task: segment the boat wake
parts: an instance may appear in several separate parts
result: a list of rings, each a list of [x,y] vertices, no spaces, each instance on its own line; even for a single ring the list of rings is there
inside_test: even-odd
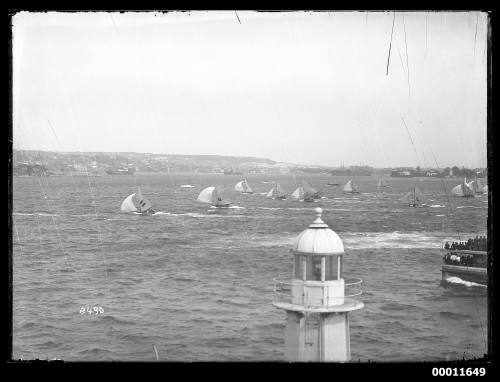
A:
[[[458,277],[454,276],[453,276],[445,278],[446,282],[450,283],[463,285],[469,287],[481,287],[485,288],[488,286],[486,285],[485,285],[473,282],[463,280]]]
[[[240,206],[236,206],[220,207],[212,206],[209,208],[214,209],[245,209],[245,207]]]

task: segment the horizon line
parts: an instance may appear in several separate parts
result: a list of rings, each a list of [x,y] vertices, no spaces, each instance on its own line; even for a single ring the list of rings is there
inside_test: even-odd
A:
[[[83,154],[92,153],[96,154],[103,153],[128,154],[139,154],[160,155],[183,156],[204,156],[227,157],[249,158],[267,160],[272,161],[276,163],[280,163],[297,166],[310,167],[344,168],[353,167],[371,167],[375,169],[398,168],[414,168],[418,167],[423,168],[444,168],[449,167],[470,168],[462,164],[461,166],[455,164],[452,166],[420,166],[419,164],[415,165],[400,165],[385,167],[378,167],[363,163],[346,165],[344,163],[340,166],[310,164],[312,165],[294,163],[274,160],[269,158],[255,156],[237,155],[206,154],[184,154],[162,153],[143,152],[131,151],[61,151],[38,149],[26,149],[12,148],[12,152],[17,151],[37,151],[49,153],[79,153]],[[485,167],[479,166],[472,166],[471,168],[481,169],[488,168],[487,164]]]

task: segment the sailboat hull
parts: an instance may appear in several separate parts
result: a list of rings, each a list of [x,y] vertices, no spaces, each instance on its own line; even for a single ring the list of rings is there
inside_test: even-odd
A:
[[[226,203],[222,204],[212,204],[212,207],[219,208],[228,208],[232,206],[232,204],[230,203]]]

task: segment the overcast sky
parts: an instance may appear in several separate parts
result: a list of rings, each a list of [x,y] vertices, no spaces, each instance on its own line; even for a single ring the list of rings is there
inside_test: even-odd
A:
[[[479,12],[320,12],[259,13],[238,11],[212,12],[134,13],[19,13],[13,17],[13,126],[14,148],[59,151],[127,151],[174,154],[211,154],[266,157],[277,161],[331,166],[365,164],[377,167],[406,166],[435,166],[434,154],[439,166],[486,167],[487,120],[486,43],[487,15]],[[389,44],[391,49],[387,76]]]

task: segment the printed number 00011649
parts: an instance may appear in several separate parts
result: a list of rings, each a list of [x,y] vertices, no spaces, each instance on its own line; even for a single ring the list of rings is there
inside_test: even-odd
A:
[[[446,367],[448,368],[439,367],[441,368],[432,368],[432,375],[435,376],[484,376],[486,373],[486,369],[482,367],[483,368],[474,368],[470,367],[466,368],[452,368]]]

